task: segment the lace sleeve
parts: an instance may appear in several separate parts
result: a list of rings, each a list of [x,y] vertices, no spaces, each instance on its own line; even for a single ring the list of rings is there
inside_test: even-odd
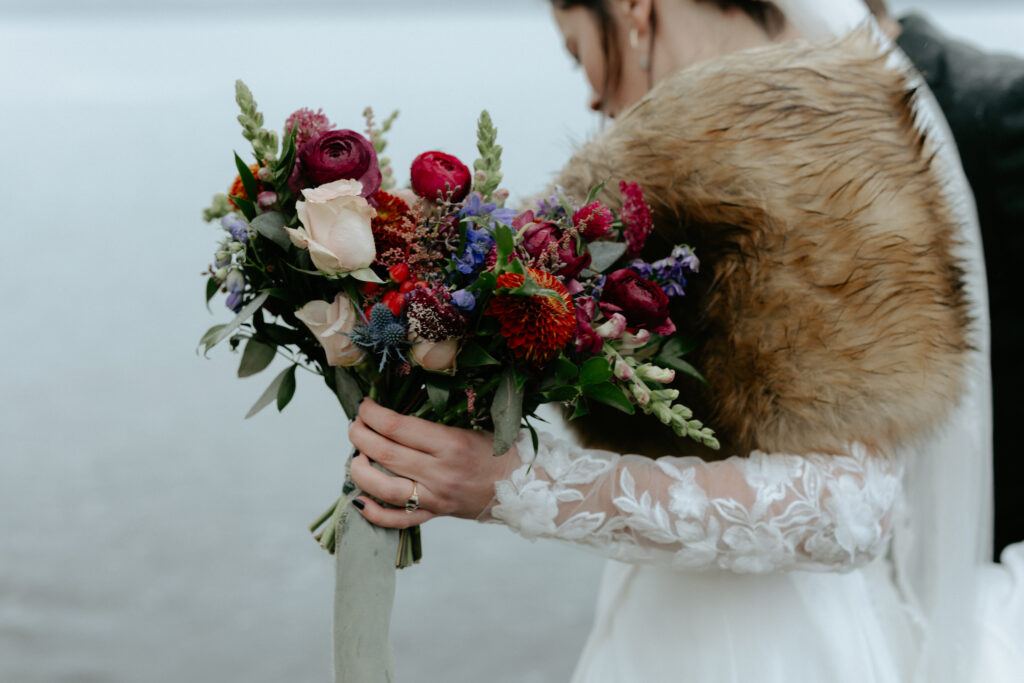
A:
[[[846,455],[799,455],[755,453],[712,463],[693,457],[664,457],[656,460],[581,448],[543,436],[536,453],[527,434],[517,445],[523,464],[506,480],[497,482],[495,500],[480,520],[503,522],[526,538],[551,537],[605,548],[615,560],[637,563],[659,563],[685,569],[721,569],[745,573],[762,573],[780,569],[847,570],[868,562],[886,546],[893,510],[900,496],[902,470],[893,460],[869,454],[866,448],[856,443]]]

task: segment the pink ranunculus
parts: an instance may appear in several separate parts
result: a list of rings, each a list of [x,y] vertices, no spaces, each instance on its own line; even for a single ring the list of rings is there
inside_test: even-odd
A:
[[[355,346],[348,334],[353,330],[359,320],[358,315],[347,295],[339,292],[333,302],[318,300],[307,303],[295,313],[296,317],[306,325],[324,348],[329,366],[352,366],[362,361],[364,354],[362,350]]]
[[[372,196],[381,186],[382,178],[373,144],[359,133],[349,130],[332,130],[322,132],[309,139],[299,150],[293,177],[301,188],[320,186],[342,179],[359,181],[362,185],[361,195],[365,198]]]
[[[309,249],[311,259],[319,271],[330,276],[337,276],[367,268],[372,264],[376,256],[376,249],[372,229],[372,219],[376,212],[360,194],[360,182],[349,180],[339,180],[316,188],[303,190],[305,201],[296,202],[296,212],[301,223],[299,228],[284,227],[296,247]]]
[[[428,151],[415,158],[411,165],[410,176],[412,188],[419,196],[432,201],[447,200],[458,202],[465,198],[470,190],[472,177],[468,168],[457,157],[438,151]]]
[[[578,209],[573,216],[573,224],[587,241],[594,241],[611,235],[613,217],[610,209],[599,202],[593,202]]]
[[[602,290],[601,301],[602,308],[608,316],[618,311],[625,316],[629,328],[647,329],[658,334],[669,334],[676,329],[669,317],[669,298],[657,284],[641,277],[634,271],[628,268],[615,271],[608,275]]]
[[[524,230],[521,245],[534,259],[538,259],[546,253],[556,252],[558,259],[563,265],[553,273],[568,279],[574,278],[591,263],[591,256],[588,251],[578,252],[576,246],[575,240],[566,236],[560,227],[550,222],[529,224]]]

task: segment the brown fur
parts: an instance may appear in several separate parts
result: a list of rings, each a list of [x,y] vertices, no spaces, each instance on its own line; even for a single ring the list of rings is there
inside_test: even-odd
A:
[[[969,323],[960,270],[954,256],[956,230],[931,161],[930,145],[913,123],[914,92],[903,75],[885,66],[885,56],[870,38],[859,33],[825,47],[798,42],[730,56],[679,72],[664,81],[599,137],[579,150],[555,181],[577,198],[598,182],[608,181],[602,199],[616,205],[620,178],[639,182],[656,216],[657,252],[682,241],[695,245],[703,266],[695,287],[673,317],[681,328],[690,327],[702,343],[692,360],[708,379],[711,390],[697,390],[693,381],[676,382],[691,406],[723,439],[723,455],[750,451],[835,452],[854,439],[884,448],[921,434],[943,417],[960,390]],[[628,418],[603,409],[579,423],[578,432],[587,444],[647,455],[702,453],[693,443],[677,439],[650,417]]]

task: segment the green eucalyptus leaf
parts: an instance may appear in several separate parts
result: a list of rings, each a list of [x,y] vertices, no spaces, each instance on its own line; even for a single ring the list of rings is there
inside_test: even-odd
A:
[[[281,387],[289,373],[292,377],[292,381],[294,384],[294,374],[296,366],[292,365],[279,373],[248,412],[245,416],[245,420],[255,415],[278,398]]]
[[[626,244],[618,242],[611,242],[598,241],[589,243],[588,250],[591,255],[591,263],[589,268],[595,272],[599,273],[603,272],[609,268],[622,257],[626,250]]]
[[[294,395],[296,390],[296,380],[295,376],[298,365],[292,365],[287,370],[277,392],[276,400],[279,413],[290,402]]]
[[[603,357],[593,357],[586,361],[580,371],[579,384],[584,385],[588,385],[604,383],[611,379],[613,373],[611,365],[607,359]]]
[[[495,365],[501,366],[500,361],[495,358],[485,349],[480,345],[474,342],[470,342],[464,346],[457,358],[458,365],[462,367],[479,367]]]
[[[426,386],[428,399],[434,412],[439,415],[443,412],[446,407],[450,397],[450,389],[427,381]]]
[[[284,227],[287,223],[285,216],[279,212],[269,212],[258,215],[252,220],[251,225],[259,234],[267,238],[286,251],[291,244],[291,240]]]
[[[207,305],[210,301],[220,288],[220,283],[215,277],[211,277],[207,280],[206,287],[206,294],[205,294]]]
[[[635,413],[635,408],[633,404],[622,389],[615,384],[606,382],[601,384],[591,384],[581,387],[582,393],[589,398],[593,399],[622,411],[631,415]]]
[[[226,339],[240,326],[250,318],[265,302],[269,296],[269,292],[262,292],[245,306],[235,317],[232,321],[224,325],[216,326],[208,331],[200,341],[205,347],[206,351],[208,351],[225,339]]]
[[[267,368],[271,363],[276,355],[276,351],[275,347],[255,340],[256,339],[249,339],[243,352],[238,372],[238,377],[243,378],[251,376],[256,374]]]
[[[668,338],[662,347],[659,353],[659,357],[676,357],[684,355],[693,351],[697,345],[695,339],[685,336],[676,334]]]
[[[364,396],[360,387],[352,372],[346,368],[335,366],[334,371],[334,390],[348,419],[351,420],[355,418],[358,412],[359,405]]]
[[[507,452],[513,445],[517,439],[522,419],[523,395],[518,389],[514,370],[509,368],[503,374],[499,383],[491,408],[491,415],[494,426],[494,456],[500,456]]]

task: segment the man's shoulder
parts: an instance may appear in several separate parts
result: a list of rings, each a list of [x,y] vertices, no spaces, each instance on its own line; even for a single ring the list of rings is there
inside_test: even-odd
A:
[[[923,75],[945,110],[949,107],[971,108],[977,111],[985,111],[988,125],[1005,123],[1005,113],[1024,111],[1024,59],[1008,54],[987,51],[977,46],[948,36],[920,14],[910,14],[899,19],[902,31],[896,42]]]

